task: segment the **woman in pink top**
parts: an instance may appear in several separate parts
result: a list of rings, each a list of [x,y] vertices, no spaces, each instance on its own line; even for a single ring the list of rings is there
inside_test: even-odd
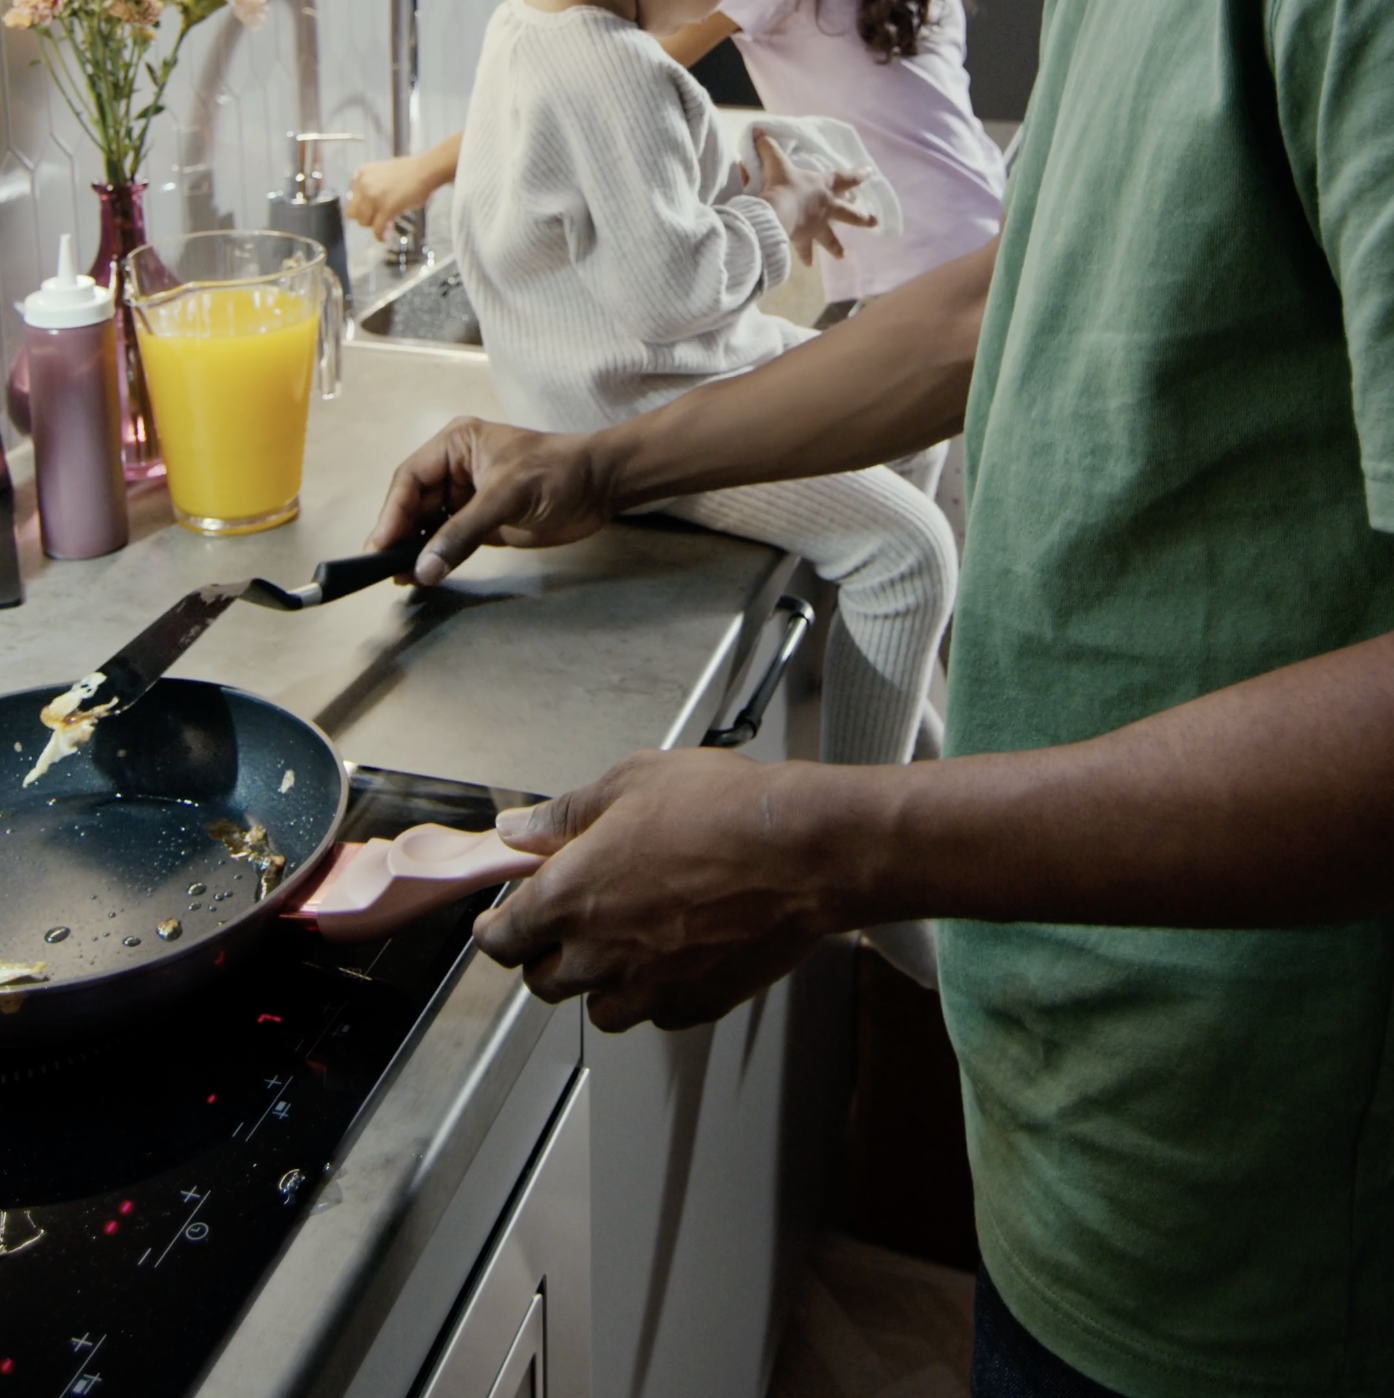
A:
[[[820,256],[824,291],[829,302],[856,301],[884,293],[924,271],[981,247],[997,233],[1005,175],[1002,157],[972,112],[966,68],[966,23],[961,0],[722,0],[720,10],[661,42],[674,59],[689,67],[728,36],[734,38],[765,109],[781,116],[831,116],[851,123],[900,198],[905,231],[894,239],[851,228],[841,233],[845,257]],[[460,143],[458,133],[424,154],[364,165],[355,175],[346,212],[381,238],[398,214],[422,205],[434,191],[454,178]]]
[[[893,239],[858,229],[838,230],[846,254],[841,260],[821,255],[822,282],[828,302],[861,300],[885,293],[920,273],[985,245],[999,230],[1005,172],[1000,152],[972,111],[966,68],[966,21],[961,0],[725,0],[707,21],[688,27],[664,45],[675,59],[689,66],[728,35],[734,40],[765,109],[778,115],[835,117],[853,125],[901,201],[905,232]]]

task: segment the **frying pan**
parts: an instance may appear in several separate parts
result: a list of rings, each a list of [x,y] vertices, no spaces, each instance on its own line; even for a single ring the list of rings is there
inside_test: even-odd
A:
[[[46,963],[37,978],[0,985],[0,1039],[107,1027],[216,976],[245,957],[330,848],[346,807],[347,774],[330,740],[317,727],[241,690],[193,681],[162,679],[134,707],[99,724],[92,742],[26,789],[21,783],[47,737],[38,711],[64,684],[0,697],[0,964]],[[209,830],[218,821],[245,832],[254,822],[263,826],[286,867],[279,885],[259,897],[259,873]]]
[[[4,974],[21,978],[0,984],[0,1038],[34,1038],[76,1027],[89,1031],[138,1014],[233,967],[279,917],[289,917],[337,940],[369,939],[390,934],[416,916],[466,894],[535,872],[542,858],[507,848],[495,831],[469,832],[427,823],[366,844],[334,844],[347,801],[348,776],[332,744],[319,729],[264,700],[238,690],[201,682],[161,679],[135,705],[98,722],[93,740],[26,789],[22,779],[47,735],[37,716],[51,688],[0,697],[0,964]],[[266,834],[260,846],[285,862],[278,881],[268,887],[247,856],[246,835],[258,827]]]

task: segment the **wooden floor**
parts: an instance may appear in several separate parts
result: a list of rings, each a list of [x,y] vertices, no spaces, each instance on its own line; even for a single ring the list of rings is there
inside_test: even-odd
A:
[[[777,1359],[767,1398],[967,1398],[972,1342],[973,1276],[864,1244],[843,1235],[826,1235],[816,1250]]]

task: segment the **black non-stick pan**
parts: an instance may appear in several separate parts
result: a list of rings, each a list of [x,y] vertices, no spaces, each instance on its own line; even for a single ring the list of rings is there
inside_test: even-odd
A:
[[[222,973],[246,955],[331,846],[346,807],[348,779],[334,747],[318,728],[251,694],[211,684],[164,678],[132,708],[99,723],[92,742],[27,788],[21,785],[48,736],[38,712],[65,684],[0,697],[0,1039],[93,1030],[130,1017]],[[261,848],[285,859],[278,882],[264,892],[259,863],[275,868],[276,860],[235,857],[246,850],[234,836],[257,827],[267,832]]]

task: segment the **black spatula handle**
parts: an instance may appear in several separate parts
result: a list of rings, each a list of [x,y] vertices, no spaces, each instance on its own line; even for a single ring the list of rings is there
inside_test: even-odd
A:
[[[383,551],[323,562],[315,569],[314,580],[320,590],[320,602],[330,602],[394,576],[412,573],[425,539],[415,538]]]

